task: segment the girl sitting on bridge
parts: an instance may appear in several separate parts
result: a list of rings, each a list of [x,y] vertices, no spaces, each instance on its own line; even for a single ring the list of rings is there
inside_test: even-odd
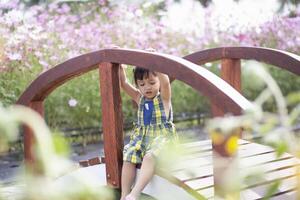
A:
[[[167,142],[172,141],[177,138],[177,136],[174,125],[172,121],[173,116],[172,112],[171,97],[171,88],[169,78],[167,75],[157,72],[150,71],[139,67],[135,68],[133,72],[136,88],[128,82],[125,72],[124,67],[121,67],[120,72],[120,81],[122,89],[138,104],[137,121],[133,133],[131,134],[129,143],[124,147],[123,158],[124,161],[122,169],[122,187],[121,200],[137,200],[145,187],[150,181],[154,175],[157,158],[163,147],[166,146]],[[136,175],[136,164],[141,164],[140,174],[133,187]]]

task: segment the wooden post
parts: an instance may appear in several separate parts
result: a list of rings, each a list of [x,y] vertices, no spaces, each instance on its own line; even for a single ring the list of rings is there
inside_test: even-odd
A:
[[[106,168],[106,172],[107,184],[112,187],[119,188],[121,187],[121,174],[123,155],[122,151],[123,149],[123,122],[121,100],[119,81],[119,64],[104,63],[99,64],[100,77],[100,81],[102,108],[102,121],[103,129],[104,145],[104,149]]]
[[[33,164],[35,162],[35,158],[33,150],[33,147],[35,143],[34,135],[32,131],[29,127],[25,125],[24,128],[24,153],[25,163],[29,165]],[[44,110],[43,101],[34,101],[29,104],[29,107],[34,110],[38,113],[44,118]],[[24,117],[26,117],[25,115]]]
[[[238,91],[241,93],[241,63],[240,59],[222,59],[221,62],[221,78],[227,82]]]
[[[226,190],[226,182],[229,181],[225,178],[227,173],[237,167],[233,161],[236,155],[236,151],[238,146],[237,142],[239,141],[237,139],[240,135],[240,130],[237,130],[231,134],[226,136],[220,132],[216,132],[212,133],[213,155],[214,179],[215,195],[220,198],[228,198],[228,196],[234,197],[239,199],[239,195],[238,191],[230,191]],[[241,64],[240,59],[222,59],[221,64],[221,77],[238,91],[241,92]],[[212,104],[212,112],[214,117],[221,117],[225,114],[223,110],[218,105]]]
[[[214,187],[215,199],[239,199],[239,188],[236,188],[229,186],[232,180],[231,178],[235,179],[239,176],[237,163],[235,160],[237,153],[238,146],[239,130],[234,130],[230,135],[226,135],[218,130],[210,133],[212,137],[213,151],[213,163],[214,183]],[[228,176],[233,174],[235,177]]]
[[[241,93],[241,63],[240,59],[222,59],[221,62],[221,78],[227,82],[238,91]],[[225,114],[222,108],[221,108],[213,103],[211,104],[211,108],[212,116],[215,117],[221,117]]]

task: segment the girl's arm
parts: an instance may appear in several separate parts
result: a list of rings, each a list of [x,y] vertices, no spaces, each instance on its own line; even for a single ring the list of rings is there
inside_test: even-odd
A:
[[[169,77],[165,74],[161,74],[163,73],[156,72],[160,81],[160,88],[161,96],[164,102],[169,103],[170,103],[171,99],[171,89]]]
[[[133,86],[128,82],[125,71],[124,66],[121,65],[120,70],[119,76],[120,80],[120,84],[123,89],[138,105],[139,102],[139,98],[140,100],[141,95],[138,89]]]
[[[160,81],[160,91],[164,107],[166,116],[168,119],[169,117],[171,106],[171,88],[169,78],[167,75],[160,73],[156,72]]]
[[[165,105],[166,103],[168,108],[169,107],[171,100],[171,89],[169,77],[165,74],[159,73],[161,72],[156,72],[160,81],[160,88],[161,96],[164,102]],[[146,49],[146,51],[152,52],[156,52],[156,50],[155,49],[150,47],[151,48]]]

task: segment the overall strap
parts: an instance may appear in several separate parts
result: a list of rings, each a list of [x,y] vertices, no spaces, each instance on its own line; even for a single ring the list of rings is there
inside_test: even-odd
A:
[[[166,119],[163,107],[162,102],[160,98],[160,94],[158,95],[153,99],[154,109],[152,115],[151,125],[152,124],[162,124]]]
[[[138,120],[137,118],[137,124],[140,125],[144,125],[143,114],[143,108],[145,100],[145,97],[143,96],[142,95],[139,101],[137,116]]]

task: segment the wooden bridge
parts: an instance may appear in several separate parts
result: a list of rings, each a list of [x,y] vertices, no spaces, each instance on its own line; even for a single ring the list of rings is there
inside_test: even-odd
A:
[[[298,75],[300,74],[300,60],[299,56],[286,52],[272,49],[253,47],[223,47],[196,52],[183,58],[159,53],[128,49],[104,49],[76,57],[56,66],[45,72],[32,82],[16,103],[31,107],[44,117],[44,100],[55,89],[69,80],[92,70],[98,69],[100,73],[100,90],[102,101],[102,121],[104,137],[104,149],[105,159],[95,158],[81,163],[90,166],[84,169],[91,169],[105,160],[105,165],[101,165],[103,170],[98,173],[105,173],[106,182],[110,187],[120,188],[123,142],[123,119],[118,74],[119,64],[127,64],[161,72],[166,74],[189,85],[209,99],[211,103],[211,111],[213,116],[222,116],[227,113],[239,116],[243,111],[253,106],[241,93],[241,59],[250,59],[270,64],[289,71]],[[257,166],[261,167],[266,172],[266,179],[243,187],[240,198],[245,199],[261,199],[267,186],[278,180],[282,180],[283,184],[278,191],[273,194],[273,198],[284,199],[295,199],[297,179],[296,169],[299,164],[298,160],[289,154],[285,153],[282,157],[276,158],[273,148],[243,140],[235,141],[239,144],[238,154],[229,154],[225,149],[227,140],[221,143],[209,140],[207,141],[196,141],[192,143],[184,144],[186,149],[189,153],[186,157],[171,173],[167,174],[158,171],[156,179],[167,180],[177,187],[177,191],[183,189],[191,198],[202,199],[208,198],[213,199],[215,194],[224,195],[219,192],[224,186],[222,182],[226,168],[218,168],[218,159],[225,158],[230,161],[232,157],[238,155],[240,158],[239,169]],[[33,134],[29,128],[25,128],[24,143],[25,160],[28,165],[35,161],[32,147],[34,143]],[[198,65],[221,60],[221,78]],[[151,193],[151,188],[149,194],[158,198],[160,194]],[[184,173],[188,170],[194,173]]]

